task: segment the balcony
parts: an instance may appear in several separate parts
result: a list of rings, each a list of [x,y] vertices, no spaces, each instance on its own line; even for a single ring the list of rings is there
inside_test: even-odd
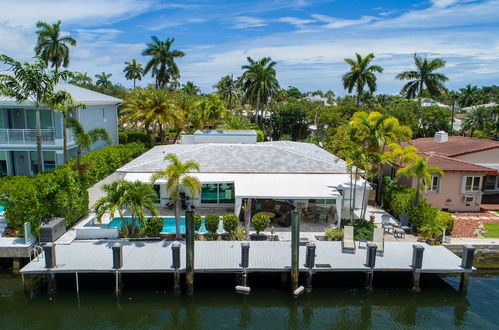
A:
[[[0,144],[14,144],[31,145],[36,144],[36,129],[0,129]],[[55,145],[55,133],[54,129],[41,129],[41,138],[42,144]]]

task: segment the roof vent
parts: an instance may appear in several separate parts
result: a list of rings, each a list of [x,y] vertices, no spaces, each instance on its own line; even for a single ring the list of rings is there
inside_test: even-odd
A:
[[[448,133],[444,131],[437,131],[435,134],[434,138],[435,142],[440,143],[449,141],[448,140]]]

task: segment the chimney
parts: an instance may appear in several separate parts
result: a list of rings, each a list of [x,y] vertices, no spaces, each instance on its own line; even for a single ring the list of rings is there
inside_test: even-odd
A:
[[[444,131],[437,131],[435,134],[434,138],[435,142],[440,143],[447,142],[448,140],[448,133]]]

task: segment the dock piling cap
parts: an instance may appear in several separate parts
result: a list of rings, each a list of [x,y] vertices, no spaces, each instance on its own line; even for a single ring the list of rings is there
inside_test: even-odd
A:
[[[236,286],[235,288],[236,292],[240,293],[244,293],[249,294],[251,290],[250,287],[246,286]]]
[[[295,290],[293,291],[293,295],[296,297],[300,295],[304,292],[305,288],[304,290],[304,286],[300,286]]]

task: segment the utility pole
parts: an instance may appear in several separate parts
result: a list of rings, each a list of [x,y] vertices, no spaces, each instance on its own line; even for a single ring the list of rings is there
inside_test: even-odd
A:
[[[452,103],[451,120],[451,127],[450,132],[449,132],[452,137],[454,129],[453,123],[454,125],[454,121],[455,105],[455,98],[456,96],[454,91],[452,91]]]

